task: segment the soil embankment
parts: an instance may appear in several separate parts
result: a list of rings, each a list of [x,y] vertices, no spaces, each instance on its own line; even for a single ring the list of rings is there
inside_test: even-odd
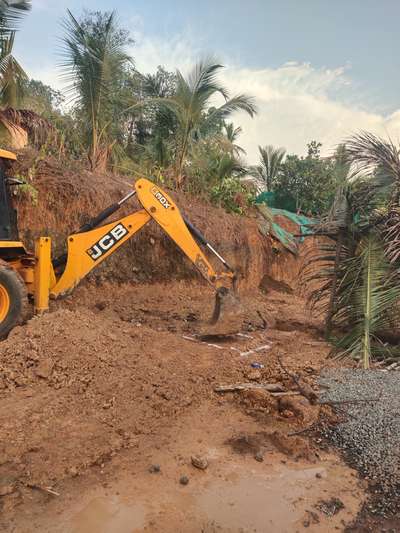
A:
[[[41,235],[52,236],[54,256],[64,252],[65,237],[109,205],[125,196],[132,188],[133,181],[126,177],[111,175],[92,175],[75,162],[64,163],[52,158],[41,159],[36,152],[27,151],[21,154],[15,172],[29,179],[37,194],[34,202],[29,194],[19,194],[16,199],[21,237],[32,250],[35,238]],[[237,271],[240,289],[258,289],[265,275],[287,283],[294,289],[298,289],[298,276],[304,254],[308,247],[313,245],[313,238],[309,239],[301,249],[301,258],[295,257],[278,242],[262,235],[258,227],[256,211],[248,217],[227,214],[223,209],[214,207],[205,202],[190,195],[171,192],[179,208],[203,233]],[[187,279],[202,279],[199,274],[155,222],[150,222],[146,227],[97,269],[91,276],[98,280],[110,279],[114,282],[148,282]],[[120,210],[121,216],[140,208],[136,199]]]

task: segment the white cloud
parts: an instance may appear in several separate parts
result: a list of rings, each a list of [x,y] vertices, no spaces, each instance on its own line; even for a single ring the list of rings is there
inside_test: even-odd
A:
[[[350,65],[340,66],[335,69],[322,68],[318,69],[307,63],[288,62],[276,69],[250,69],[229,64],[229,58],[225,63],[229,65],[221,75],[221,79],[229,88],[232,94],[247,93],[255,97],[259,112],[257,116],[253,119],[242,113],[238,113],[234,118],[236,124],[241,125],[243,129],[241,144],[246,149],[249,161],[253,163],[258,159],[258,145],[272,144],[284,146],[289,152],[304,153],[306,144],[314,139],[323,143],[323,150],[325,154],[331,153],[337,144],[354,131],[365,129],[383,135],[389,135],[396,139],[400,136],[400,109],[388,117],[365,109],[367,103],[360,102],[359,88],[353,88],[350,75],[351,69]],[[139,34],[133,51],[139,70],[153,72],[159,63],[172,70],[178,68],[186,72],[204,52],[200,46],[193,46],[189,39],[180,37],[168,40],[142,38]]]
[[[221,74],[221,79],[229,88],[232,95],[243,92],[254,96],[259,110],[258,114],[253,120],[242,112],[233,117],[236,125],[242,125],[243,131],[240,142],[247,152],[249,163],[255,163],[258,158],[258,145],[270,144],[284,146],[289,152],[304,153],[306,144],[312,140],[323,142],[323,154],[330,154],[337,144],[354,131],[365,129],[384,136],[390,135],[396,141],[400,136],[400,109],[388,116],[368,110],[367,99],[360,96],[360,89],[353,86],[351,79],[351,70],[350,65],[340,66],[336,69],[316,68],[307,63],[288,62],[278,68],[252,69],[229,64],[229,58],[219,58],[228,66]],[[144,36],[144,29],[141,20],[132,20],[132,27],[137,30],[134,36],[136,42],[131,51],[138,69],[143,72],[154,72],[159,64],[172,71],[178,68],[184,72],[188,72],[198,58],[208,54],[204,43],[193,44],[189,37],[179,36],[169,39],[155,37],[149,38]],[[36,70],[30,69],[32,75],[60,89],[60,81],[54,68],[49,65]]]
[[[304,153],[306,143],[314,139],[323,143],[323,150],[325,154],[331,153],[335,146],[354,131],[365,129],[383,135],[397,137],[400,131],[400,110],[389,116],[385,116],[363,109],[359,105],[348,103],[354,96],[352,86],[343,69],[316,69],[307,64],[289,64],[276,69],[251,70],[239,68],[228,68],[222,77],[233,92],[246,92],[255,96],[259,109],[258,116],[253,120],[242,114],[237,114],[235,121],[243,127],[242,145],[246,150],[250,161],[257,160],[257,144],[271,144],[284,146],[290,152]]]

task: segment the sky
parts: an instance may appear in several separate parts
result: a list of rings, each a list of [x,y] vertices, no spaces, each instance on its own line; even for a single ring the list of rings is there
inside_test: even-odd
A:
[[[84,8],[91,10],[117,11],[121,25],[130,31],[135,42],[130,51],[140,72],[154,72],[158,65],[187,73],[199,58],[212,55],[225,66],[220,79],[229,89],[231,95],[246,93],[255,97],[259,112],[254,120],[242,113],[232,118],[243,130],[239,143],[246,149],[248,162],[255,163],[258,158],[258,145],[284,146],[290,153],[305,154],[307,142],[315,140],[323,143],[323,155],[329,155],[341,141],[354,132],[365,129],[397,141],[400,137],[400,55],[398,51],[399,38],[400,0],[201,0],[48,0],[32,0],[33,8],[22,24],[16,40],[15,54],[30,76],[59,89],[63,88],[57,65],[60,61],[61,40],[63,33],[62,20],[68,8],[78,18]]]

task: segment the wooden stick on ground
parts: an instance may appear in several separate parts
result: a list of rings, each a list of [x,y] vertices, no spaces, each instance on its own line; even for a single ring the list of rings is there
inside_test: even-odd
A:
[[[214,387],[214,391],[223,393],[224,392],[231,392],[245,390],[254,389],[258,389],[265,390],[272,393],[284,393],[285,391],[284,387],[278,383],[269,383],[265,384],[251,383],[236,383],[238,384],[220,385]]]
[[[297,387],[301,395],[309,400],[310,404],[315,405],[318,401],[318,396],[308,384],[301,384],[299,380],[295,374],[291,372],[289,372],[283,364],[278,353],[277,356],[277,360],[281,368],[293,381]]]

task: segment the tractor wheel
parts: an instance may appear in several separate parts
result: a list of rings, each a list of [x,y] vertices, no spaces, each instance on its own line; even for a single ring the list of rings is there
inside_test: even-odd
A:
[[[25,283],[17,272],[6,263],[0,261],[0,339],[4,339],[13,328],[25,319],[28,305],[28,301]]]

